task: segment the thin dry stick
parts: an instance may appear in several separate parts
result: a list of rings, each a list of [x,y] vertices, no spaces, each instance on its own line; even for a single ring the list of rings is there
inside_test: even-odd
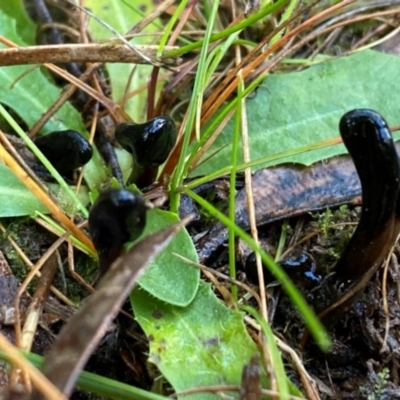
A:
[[[49,258],[58,247],[65,239],[68,235],[65,235],[58,239],[45,253],[34,267],[34,268],[30,270],[24,281],[19,288],[15,297],[14,304],[15,322],[14,320],[15,340],[17,346],[24,349],[29,349],[27,344],[32,343],[38,321],[39,316],[36,312],[28,314],[26,322],[29,324],[30,329],[26,328],[25,331],[24,338],[21,331],[20,307],[20,298],[35,275]],[[14,368],[11,374],[10,381],[17,383],[22,379],[25,383],[26,386],[30,388],[30,380],[25,371],[19,368]],[[23,338],[25,339],[25,343],[23,342]]]
[[[86,246],[94,252],[95,250],[92,242],[60,209],[54,201],[43,190],[22,168],[5,149],[0,142],[0,156],[9,167],[20,180],[48,209],[58,220],[64,227],[68,231],[81,241]]]
[[[226,287],[210,272],[208,270],[202,269],[202,271],[204,275],[221,295],[226,306],[233,309],[237,309],[237,305],[233,298],[231,293],[228,289],[227,287]]]
[[[375,8],[382,7],[387,7],[396,5],[400,5],[400,0],[391,0],[387,1],[383,0],[379,0],[376,2],[369,2],[365,1],[363,2],[359,2],[355,1],[352,5],[342,9],[340,14],[339,11],[332,16],[328,20],[328,17],[323,19],[321,25],[316,28],[315,33],[320,32],[326,29],[327,27],[335,25],[342,20],[348,21],[352,21],[352,15],[360,15],[364,12]]]
[[[14,301],[15,313],[15,338],[17,346],[20,347],[22,346],[21,333],[20,319],[19,308],[20,299],[23,293],[35,275],[49,258],[63,242],[67,239],[68,235],[64,233],[64,235],[57,239],[46,251],[35,265],[29,272],[24,281],[19,288],[16,296]]]
[[[246,200],[249,217],[251,235],[257,246],[259,246],[258,231],[256,221],[256,217],[252,187],[252,175],[251,168],[245,168],[245,178]],[[265,285],[262,261],[259,253],[256,251],[256,260],[257,272],[259,283],[259,289],[261,301],[261,307],[260,312],[263,319],[268,323],[268,310],[267,306]],[[244,98],[241,98],[241,125],[242,139],[243,159],[244,163],[250,162],[251,158],[249,150],[248,131],[246,103]],[[264,360],[268,372],[271,388],[274,391],[278,391],[277,381],[273,372],[274,368],[272,355],[270,353],[270,347],[266,344],[265,337],[262,338]]]
[[[64,32],[70,38],[74,41],[78,41],[79,37],[79,34],[75,28],[66,25],[61,23],[54,22],[50,22],[48,23],[44,23],[38,28],[36,33],[36,37],[38,37],[40,33],[42,33],[49,29],[53,29],[54,28]]]
[[[70,84],[62,90],[61,95],[31,128],[27,135],[31,138],[34,137],[44,125],[62,106],[74,93],[78,88],[76,85]],[[93,64],[88,67],[88,69],[78,78],[83,82],[90,77],[90,75],[102,64]]]
[[[90,96],[98,101],[111,111],[116,111],[123,114],[123,110],[111,100],[102,94],[98,92],[91,87],[80,80],[63,69],[53,64],[46,63],[42,65],[44,66],[66,80],[73,84],[77,86],[86,93]],[[0,35],[0,42],[12,48],[18,47],[15,43]],[[129,116],[125,115],[126,119],[129,120]]]
[[[196,4],[196,2],[189,2],[189,4],[187,4],[186,8],[181,14],[179,18],[179,20],[176,26],[173,31],[172,31],[168,41],[168,45],[174,45],[176,41],[181,33],[183,28],[192,12],[194,7]]]
[[[252,175],[251,168],[245,168],[245,185],[250,226],[251,235],[257,246],[259,246],[258,233],[256,219],[252,186]],[[248,139],[248,129],[247,116],[246,103],[244,98],[242,98],[241,111],[242,109],[241,118],[242,146],[243,148],[243,161],[246,163],[251,161],[249,140]],[[266,301],[265,284],[261,259],[259,253],[256,254],[257,264],[257,270],[259,282],[261,302],[261,314],[267,323],[268,321],[268,311]]]
[[[171,6],[175,4],[175,0],[165,0],[164,2],[160,4],[151,12],[147,15],[136,25],[130,30],[129,30],[125,36],[127,39],[135,36],[144,29],[144,28],[155,20]],[[156,34],[159,35],[161,34]]]
[[[118,105],[111,100],[88,85],[69,73],[65,70],[53,64],[47,63],[43,65],[63,78],[67,80],[71,83],[74,84],[84,91],[90,96],[94,99],[98,101],[111,111],[123,112],[118,106]]]
[[[44,215],[38,212],[38,216],[33,216],[32,219],[37,223],[47,230],[51,233],[58,237],[62,236],[66,232],[65,228],[57,224],[58,221],[53,221],[54,225],[46,219]],[[73,243],[75,244],[75,248],[86,254],[91,256],[95,258],[98,253],[93,253],[91,254],[89,250],[83,246],[77,243]],[[86,227],[87,223],[87,220],[82,221],[76,226],[81,229]]]
[[[170,396],[170,398],[183,397],[191,394],[210,393],[214,393],[217,395],[221,392],[240,392],[240,386],[234,385],[217,385],[215,386],[198,386],[198,387],[181,391]],[[263,396],[267,396],[272,398],[279,399],[280,393],[275,391],[267,389],[261,389],[261,393]],[[305,400],[305,398],[291,395],[289,395],[288,400]],[[227,398],[226,396],[221,398]]]
[[[117,41],[102,43],[80,44],[52,45],[47,45],[23,47],[16,47],[4,49],[0,49],[0,66],[6,66],[32,64],[40,64],[53,63],[55,64],[73,62],[129,63],[136,64],[149,64],[148,59],[157,59],[158,46],[152,45],[137,45],[136,47],[140,50],[141,54],[146,56],[146,59],[131,51],[129,47]],[[178,57],[170,57],[168,58],[161,58],[159,61],[168,66],[179,66],[182,60]],[[166,46],[165,51],[177,50],[177,46]]]
[[[137,87],[133,90],[128,93],[127,93],[126,97],[117,101],[117,102],[120,106],[123,102],[127,101],[131,98],[136,96],[140,93],[145,91],[148,87],[148,83],[144,83]],[[171,75],[171,71],[168,71],[164,73],[159,75],[159,81],[167,80]]]
[[[94,288],[89,284],[85,281],[85,279],[78,274],[75,270],[74,265],[74,256],[73,247],[71,243],[68,243],[68,257],[67,255],[68,263],[68,269],[72,277],[82,286],[90,293],[94,293]]]
[[[94,288],[90,285],[77,273],[75,271],[70,261],[69,255],[68,257],[68,264],[69,270],[73,278],[80,284],[90,293],[94,292]],[[34,218],[35,222],[42,226],[50,232],[59,237],[60,237],[65,234],[55,229],[51,226],[47,224],[47,222],[39,218]],[[80,228],[82,228],[87,225],[87,220],[86,220],[76,225]],[[72,250],[72,245],[70,241],[68,241],[68,256]]]
[[[6,338],[0,331],[0,348],[6,355],[9,359],[11,363],[17,366],[27,372],[36,388],[48,399],[57,400],[68,400],[57,388],[53,386],[49,380],[36,368],[27,360],[23,356]]]
[[[48,297],[50,291],[50,287],[58,268],[57,258],[54,254],[46,263],[42,271],[40,279],[39,277],[39,282],[26,313],[26,316],[21,336],[21,348],[27,351],[30,351],[40,318],[41,317],[44,305]]]
[[[47,193],[49,192],[48,188],[45,186],[41,180],[37,178],[36,174],[34,172],[29,166],[24,159],[18,152],[14,146],[10,139],[16,142],[13,143],[18,143],[19,138],[12,136],[8,136],[1,131],[0,132],[0,141],[7,149],[12,156],[23,168],[36,183]]]
[[[295,350],[289,346],[277,336],[274,334],[274,338],[278,346],[282,351],[287,353],[291,358],[300,376],[302,383],[307,395],[307,399],[314,400],[320,400],[320,399],[315,383],[314,379],[310,376],[306,370],[302,361],[299,357]],[[251,325],[255,330],[261,331],[262,329],[260,325],[255,321],[251,318],[247,316],[246,319]]]
[[[182,260],[188,264],[200,269],[200,270],[204,271],[237,286],[243,289],[253,296],[257,303],[259,308],[261,307],[261,301],[259,296],[257,292],[255,291],[249,286],[244,283],[239,281],[224,274],[218,271],[205,266],[201,264],[196,263],[176,253],[171,253],[176,257]]]
[[[369,14],[356,17],[350,20],[346,20],[338,23],[327,28],[321,31],[322,34],[328,30],[335,29],[346,26],[353,23],[360,22],[364,20],[372,19],[381,16],[388,15],[392,15],[396,14],[400,12],[400,8],[379,12]],[[373,43],[369,43],[362,47],[355,45],[354,48],[356,48],[360,51],[366,48],[374,47],[383,42],[396,35],[399,30],[399,26],[387,35],[381,38]]]
[[[200,148],[193,159],[189,168],[189,172],[190,172],[195,168],[202,164],[204,161],[202,159],[204,155],[208,150],[215,140],[216,138],[221,132],[224,128],[235,112],[235,109],[232,109],[225,117],[221,122],[214,130],[213,132],[207,140],[205,144]],[[202,160],[201,164],[200,160]]]
[[[15,241],[8,235],[6,230],[4,226],[0,222],[0,229],[3,234],[6,234],[7,239],[15,250],[19,256],[28,268],[30,271],[34,266],[34,265],[25,254]],[[62,293],[56,288],[53,286],[51,286],[51,290],[56,297],[64,303],[69,306],[74,307],[77,305],[73,302]],[[38,271],[36,274],[37,277],[41,277],[41,273]]]
[[[296,367],[298,372],[300,376],[301,381],[306,392],[307,399],[314,400],[320,400],[320,398],[314,379],[310,376],[306,370],[302,361],[299,357],[295,350],[289,346],[279,338],[275,336],[275,341],[276,339],[277,344],[281,350],[289,354]]]
[[[387,277],[389,266],[389,261],[394,259],[396,263],[396,259],[394,256],[395,245],[399,242],[400,238],[400,234],[399,234],[394,245],[390,250],[389,254],[385,260],[383,273],[382,280],[382,294],[383,308],[385,315],[385,332],[382,345],[380,352],[383,352],[387,344],[390,326],[390,317],[388,301],[387,294]]]
[[[140,51],[140,46],[134,45],[127,40],[116,30],[112,26],[108,24],[103,20],[98,17],[88,9],[81,6],[77,4],[71,0],[65,0],[74,7],[78,8],[80,10],[89,16],[112,33],[118,40],[116,41],[117,43],[121,42],[126,45],[129,50],[141,57],[148,63],[153,65],[162,67],[163,65],[157,60],[152,59]]]
[[[257,246],[259,246],[258,233],[256,222],[255,211],[252,187],[252,183],[251,168],[245,168],[245,186],[247,195],[246,197],[248,209],[251,235]],[[242,149],[243,159],[244,163],[250,162],[251,158],[249,148],[247,114],[246,103],[245,98],[241,98],[241,127]],[[268,323],[268,314],[264,278],[262,264],[260,255],[256,252],[256,259],[257,271],[259,282],[259,287],[261,303],[261,308],[260,310],[262,318]],[[262,338],[264,362],[267,369],[272,391],[277,391],[278,388],[275,376],[272,372],[273,366],[272,362],[273,358],[270,353],[270,347],[266,344],[264,335]],[[242,60],[240,47],[235,45],[235,54],[236,66],[240,65]],[[242,69],[238,71],[239,85],[243,85]],[[235,12],[236,10],[235,5],[232,1],[233,18],[236,17]]]

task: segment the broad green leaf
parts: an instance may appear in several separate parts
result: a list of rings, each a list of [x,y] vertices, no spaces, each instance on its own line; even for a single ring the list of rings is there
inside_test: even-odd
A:
[[[197,253],[191,238],[186,230],[182,229],[167,247],[154,261],[143,276],[139,279],[139,285],[153,296],[167,303],[183,307],[188,305],[193,299],[198,288],[199,282],[199,270],[171,254],[176,253],[194,262],[198,262]],[[146,227],[144,235],[157,231],[178,221],[178,217],[173,213],[156,209],[148,211]]]
[[[213,293],[209,284],[202,281],[196,296],[188,307],[175,307],[156,300],[140,289],[136,289],[131,295],[131,303],[137,320],[149,338],[150,348],[149,360],[154,363],[177,392],[187,389],[203,386],[239,384],[243,365],[249,361],[251,356],[258,352],[257,347],[250,338],[243,323],[243,316],[240,312],[229,309],[222,304]],[[203,393],[180,398],[188,400],[206,400],[220,398],[215,395]]]
[[[95,0],[86,0],[84,5],[88,8],[96,15],[122,35],[123,35],[143,19],[142,15],[138,10],[145,10],[147,14],[153,9],[155,3],[151,0],[130,1],[128,0],[109,0],[106,7],[101,1]],[[110,79],[112,95],[112,99],[117,102],[122,100],[126,92],[131,92],[143,85],[145,85],[153,67],[145,65],[136,65],[117,63],[108,63],[106,66]],[[125,110],[135,122],[143,122],[146,117],[146,111],[147,91],[144,91],[133,97],[126,103]],[[115,39],[113,33],[103,26],[97,21],[90,19],[89,28],[95,40]],[[154,36],[137,36],[130,41],[133,45],[138,44],[151,44]],[[153,33],[157,31],[153,23],[146,27],[145,32],[149,33]]]
[[[0,164],[0,187],[1,192],[0,213],[0,217],[12,217],[28,215],[32,215],[37,211],[44,213],[48,212],[47,208],[42,205],[42,204],[11,171],[7,166]]]
[[[61,90],[44,74],[40,68],[30,65],[26,66],[0,67],[0,80],[3,90],[0,90],[0,103],[8,106],[30,127],[44,114],[60,96]],[[4,14],[1,10],[6,4],[0,4],[0,34],[18,45],[26,46],[15,26],[23,26],[24,37],[35,36],[35,26],[27,22],[25,13],[18,11],[20,6],[18,0],[13,0],[16,8],[6,7]],[[68,101],[60,109],[44,126],[40,133],[47,133],[58,130],[73,129],[87,137],[86,129],[79,113]],[[98,187],[105,177],[103,164],[97,150],[92,159],[85,167],[84,176],[90,187]],[[17,18],[21,18],[18,22],[7,14],[7,11],[12,12]],[[6,47],[0,43],[0,48]]]
[[[33,215],[35,212],[48,213],[47,209],[28,189],[13,173],[7,166],[0,164],[0,188],[1,193],[0,212],[0,217],[12,217]],[[50,184],[51,191],[51,195],[63,209],[72,214],[77,212],[77,211],[70,199],[58,185],[54,184]],[[81,190],[79,197],[84,204],[88,204],[89,200],[88,194],[86,190]]]
[[[371,108],[382,114],[390,125],[398,125],[400,121],[399,108],[400,92],[393,90],[393,83],[397,82],[400,65],[399,57],[370,50],[366,50],[350,56],[334,59],[309,68],[300,72],[272,74],[266,78],[254,97],[246,101],[251,158],[256,159],[339,136],[338,125],[341,116],[346,112],[356,108]],[[193,171],[192,175],[208,174],[218,169],[229,166],[233,131],[232,119],[206,154],[206,158],[222,147],[228,145]],[[271,163],[258,166],[254,169],[285,162],[296,162],[308,165],[323,159],[347,152],[343,145],[338,145],[281,159]],[[241,148],[239,154],[239,163],[243,161]],[[395,137],[400,138],[399,133],[395,133]]]
[[[23,0],[8,0],[0,3],[0,12],[3,12],[7,14],[12,18],[16,20],[16,29],[21,40],[30,45],[35,45],[36,28],[34,23],[29,17],[26,12],[25,6]]]

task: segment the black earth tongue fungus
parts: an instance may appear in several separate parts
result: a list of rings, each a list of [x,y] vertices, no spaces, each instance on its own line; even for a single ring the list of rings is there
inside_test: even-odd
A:
[[[124,189],[111,189],[100,194],[90,211],[89,218],[89,231],[94,245],[99,257],[99,266],[101,275],[105,274],[113,262],[121,253],[125,243],[136,240],[142,233],[146,224],[146,215],[147,207],[143,198],[140,194]]]
[[[72,178],[73,171],[85,165],[91,158],[93,154],[92,145],[77,132],[73,130],[65,130],[63,131],[56,131],[43,136],[39,137],[34,141],[36,145],[60,174],[68,178]]]
[[[177,136],[176,128],[173,120],[167,116],[160,116],[142,124],[128,123],[122,123],[116,128],[115,135],[116,138],[123,148],[132,154],[134,162],[132,173],[128,180],[128,184],[135,183],[140,189],[153,184],[157,176],[159,166],[165,162],[176,142]]]
[[[381,265],[390,248],[394,243],[400,228],[400,206],[398,201],[400,174],[399,161],[390,131],[386,122],[377,112],[367,109],[357,109],[347,113],[340,119],[339,128],[343,141],[353,160],[361,181],[362,195],[362,209],[359,223],[353,235],[334,268],[332,277],[325,282],[316,297],[315,308],[322,313],[318,314],[325,324],[332,327],[344,315],[349,308],[360,296],[371,278]]]

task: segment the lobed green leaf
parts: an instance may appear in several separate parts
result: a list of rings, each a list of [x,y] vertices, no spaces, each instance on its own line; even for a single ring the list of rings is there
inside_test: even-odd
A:
[[[149,360],[156,365],[177,392],[187,389],[201,386],[224,385],[240,384],[242,368],[258,350],[256,346],[249,336],[244,325],[242,313],[227,308],[216,298],[209,284],[202,281],[196,296],[188,307],[174,307],[156,300],[142,290],[135,290],[131,296],[131,303],[137,320],[149,338],[150,346]],[[187,400],[199,399],[204,400],[219,398],[215,395],[203,393],[181,397]]]
[[[400,66],[400,59],[396,56],[385,54],[370,50],[366,50],[349,56],[334,59],[311,67],[300,72],[272,74],[265,79],[253,98],[247,100],[247,113],[250,149],[252,160],[274,155],[278,153],[339,136],[338,123],[343,113],[356,108],[371,108],[382,114],[391,126],[399,123],[397,92],[393,90],[393,84],[396,80]],[[231,120],[205,155],[205,159],[220,149],[216,156],[212,157],[193,171],[192,175],[207,175],[219,169],[229,166],[234,126],[235,121]],[[321,160],[347,152],[342,144],[279,159],[279,163],[294,162],[309,165]],[[254,170],[277,164],[277,161],[272,161],[267,164],[259,164]],[[238,150],[239,163],[243,163],[242,150]],[[400,138],[398,132],[394,137]]]

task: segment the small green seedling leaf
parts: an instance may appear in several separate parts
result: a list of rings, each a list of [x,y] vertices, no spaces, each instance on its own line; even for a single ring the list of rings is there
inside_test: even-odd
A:
[[[189,265],[179,258],[175,257],[172,253],[176,253],[194,262],[198,262],[197,252],[191,238],[186,229],[182,229],[171,242],[167,247],[152,263],[144,275],[139,279],[139,285],[153,296],[167,303],[183,307],[188,305],[193,299],[197,291],[199,283],[199,270]],[[173,213],[156,209],[148,211],[146,227],[144,235],[157,231],[178,221],[178,217]]]
[[[338,125],[340,117],[346,112],[356,108],[371,108],[383,115],[390,125],[397,125],[400,121],[398,110],[400,94],[393,90],[393,82],[397,81],[400,64],[399,57],[370,50],[366,50],[350,56],[334,59],[311,67],[300,72],[275,74],[269,75],[258,89],[253,99],[247,100],[247,114],[251,159],[253,160],[339,136]],[[205,175],[230,165],[230,159],[234,124],[231,120],[205,155],[204,159],[214,154],[217,149],[223,149],[194,170],[192,175]],[[285,162],[296,162],[308,165],[335,155],[347,153],[343,145],[335,146],[284,158],[255,167],[254,170],[267,166]],[[243,162],[242,151],[240,147],[239,152],[239,163]],[[400,137],[396,132],[395,137]]]
[[[209,284],[202,281],[196,296],[190,305],[184,308],[169,305],[152,298],[148,293],[139,289],[134,290],[130,298],[136,319],[144,330],[149,339],[150,345],[149,360],[156,365],[177,392],[187,389],[203,386],[240,384],[242,368],[258,350],[256,346],[249,336],[243,323],[243,313],[226,308],[214,295]],[[217,399],[216,395],[203,393],[181,397],[187,400],[202,399],[202,400]]]

